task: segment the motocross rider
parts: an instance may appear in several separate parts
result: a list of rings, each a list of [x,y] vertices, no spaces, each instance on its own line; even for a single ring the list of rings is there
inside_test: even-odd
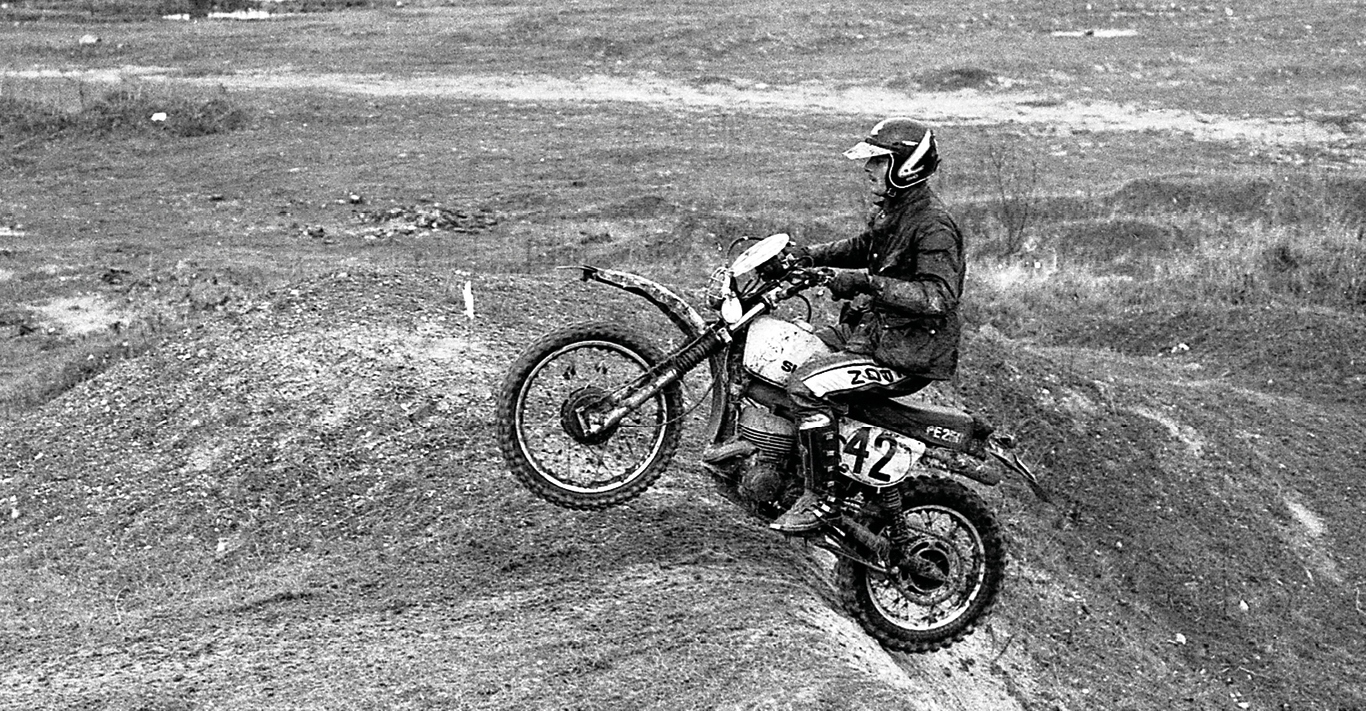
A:
[[[965,273],[963,238],[956,223],[927,182],[940,163],[934,135],[925,123],[897,116],[880,121],[863,140],[843,154],[851,160],[862,160],[870,182],[873,201],[877,208],[864,232],[854,237],[797,250],[814,265],[839,269],[828,286],[833,299],[853,299],[843,306],[838,325],[822,329],[817,333],[835,352],[813,358],[796,369],[786,383],[798,429],[806,491],[771,527],[789,535],[816,531],[831,508],[829,489],[840,469],[838,415],[851,397],[891,397],[914,393],[936,380],[950,379],[957,367],[960,328],[958,309]]]

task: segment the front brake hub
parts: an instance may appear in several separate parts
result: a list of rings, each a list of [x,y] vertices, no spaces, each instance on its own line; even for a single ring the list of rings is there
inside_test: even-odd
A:
[[[893,580],[895,585],[903,595],[923,605],[934,605],[956,594],[962,562],[955,551],[935,541],[922,539],[914,543],[902,557]]]
[[[608,391],[595,386],[586,386],[571,393],[563,402],[560,411],[561,426],[567,434],[580,444],[595,445],[604,443],[616,432],[616,426],[592,433],[586,432],[582,417],[607,401],[609,397]]]

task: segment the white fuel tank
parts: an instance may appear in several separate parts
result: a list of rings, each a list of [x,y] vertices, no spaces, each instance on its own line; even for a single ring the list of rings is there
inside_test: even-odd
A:
[[[830,348],[808,330],[790,322],[770,316],[760,316],[749,326],[743,361],[744,367],[755,376],[778,386],[783,386],[792,372],[813,355],[832,352]]]

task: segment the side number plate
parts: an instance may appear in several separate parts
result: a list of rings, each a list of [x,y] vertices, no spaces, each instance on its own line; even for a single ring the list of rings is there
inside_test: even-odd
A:
[[[846,475],[865,484],[879,488],[898,483],[909,475],[910,469],[919,459],[925,450],[925,445],[918,441],[878,427],[856,423],[845,423],[841,428],[841,457]]]

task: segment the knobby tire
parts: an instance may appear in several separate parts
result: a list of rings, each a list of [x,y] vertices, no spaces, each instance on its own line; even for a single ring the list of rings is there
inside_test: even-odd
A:
[[[561,507],[580,510],[599,510],[622,504],[639,496],[657,480],[676,452],[683,430],[683,395],[680,383],[674,383],[649,402],[662,401],[661,433],[654,436],[658,441],[651,455],[638,468],[640,472],[619,485],[599,491],[577,491],[562,484],[553,472],[544,471],[528,455],[529,444],[526,433],[519,425],[531,379],[558,356],[575,347],[602,344],[619,350],[621,354],[638,360],[642,373],[661,362],[664,356],[648,339],[631,329],[613,323],[595,322],[570,326],[545,335],[529,346],[511,367],[499,390],[496,414],[497,435],[501,452],[514,477],[531,492]]]
[[[872,598],[870,576],[882,577],[864,566],[841,558],[837,563],[835,571],[836,584],[845,607],[860,623],[863,628],[888,648],[906,652],[927,652],[947,647],[967,636],[993,607],[1003,582],[1006,562],[1003,536],[995,517],[977,494],[955,481],[934,477],[923,477],[912,480],[904,494],[905,510],[914,510],[918,507],[936,507],[951,510],[964,518],[976,530],[983,559],[983,577],[966,608],[944,623],[925,630],[906,629],[884,615]]]

